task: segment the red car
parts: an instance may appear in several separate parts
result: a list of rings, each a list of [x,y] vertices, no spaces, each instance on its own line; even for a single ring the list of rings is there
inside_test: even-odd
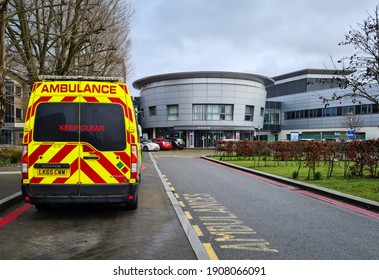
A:
[[[167,140],[163,138],[152,138],[151,141],[158,144],[159,145],[161,150],[168,150],[172,149],[172,145],[170,140]]]

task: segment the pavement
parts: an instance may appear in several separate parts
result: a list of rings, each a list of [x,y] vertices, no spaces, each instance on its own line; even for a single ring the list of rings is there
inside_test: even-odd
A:
[[[21,165],[13,165],[12,166],[0,167],[0,211],[1,211],[11,206],[16,203],[21,201]],[[15,180],[19,180],[20,184],[15,185],[14,182]]]

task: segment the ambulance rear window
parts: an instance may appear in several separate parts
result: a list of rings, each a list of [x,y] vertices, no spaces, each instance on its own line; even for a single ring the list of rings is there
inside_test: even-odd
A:
[[[78,129],[74,129],[74,124],[78,125],[79,103],[42,103],[37,106],[36,113],[34,129],[34,141],[45,141],[68,142],[79,142],[79,133]]]
[[[92,145],[97,149],[101,151],[118,151],[126,149],[126,142],[124,112],[122,106],[118,104],[82,103],[42,103],[37,106],[34,133],[34,141],[65,142],[86,142]]]
[[[110,104],[88,103],[81,103],[81,120],[80,129],[81,141],[89,143],[99,150],[104,151],[116,150],[118,151],[126,149],[126,133],[123,107],[119,104]]]

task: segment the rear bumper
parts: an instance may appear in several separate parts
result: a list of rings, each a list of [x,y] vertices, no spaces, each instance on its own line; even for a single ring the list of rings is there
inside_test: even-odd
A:
[[[126,203],[131,203],[136,202],[138,195],[138,184],[121,184],[113,185],[107,184],[85,185],[64,185],[56,184],[52,185],[38,184],[30,184],[28,185],[22,184],[21,187],[23,197],[25,202],[33,204],[40,203]]]

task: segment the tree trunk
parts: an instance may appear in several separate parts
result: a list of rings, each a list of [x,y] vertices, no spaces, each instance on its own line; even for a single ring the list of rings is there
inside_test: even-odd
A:
[[[7,69],[6,64],[6,57],[5,34],[5,30],[7,22],[7,9],[8,1],[10,0],[3,0],[0,4],[0,130],[1,130],[4,124],[5,118],[5,113],[6,105],[5,107],[6,99],[6,95],[5,78]]]

